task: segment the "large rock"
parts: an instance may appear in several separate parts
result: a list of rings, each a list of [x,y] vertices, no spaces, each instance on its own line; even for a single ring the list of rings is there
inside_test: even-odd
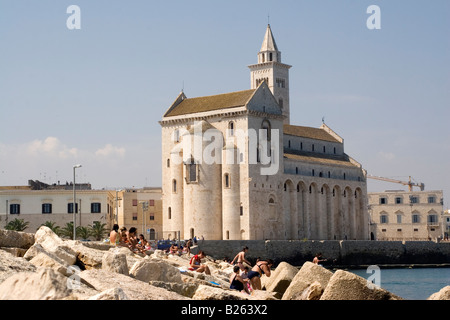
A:
[[[236,290],[225,290],[218,287],[214,287],[206,285],[200,285],[191,299],[196,300],[248,300],[249,295],[240,292]]]
[[[136,262],[130,270],[129,274],[136,279],[146,282],[153,281],[174,282],[178,283],[182,283],[181,275],[179,269],[162,261],[151,259],[143,259],[143,260]]]
[[[29,249],[34,243],[35,241],[35,235],[31,233],[19,232],[10,230],[0,229],[0,247]]]
[[[102,260],[102,269],[108,271],[114,272],[126,275],[129,275],[129,270],[127,262],[126,255],[122,253],[120,253],[108,251],[108,252],[104,253]]]
[[[333,275],[332,272],[322,267],[311,262],[305,262],[302,267],[298,272],[291,282],[289,286],[286,290],[283,295],[282,300],[300,299],[308,295],[306,294],[302,297],[302,293],[310,287],[313,283],[318,282],[322,288],[321,292],[325,289],[330,279]],[[316,285],[314,288],[316,294],[319,290]]]
[[[102,266],[102,261],[103,255],[106,251],[102,249],[97,249],[97,247],[92,245],[87,246],[88,242],[84,242],[77,240],[66,240],[65,243],[76,253],[77,263],[79,265],[84,269],[100,269]]]
[[[402,299],[386,290],[376,286],[361,277],[349,272],[341,270],[337,270],[330,279],[326,288],[321,297],[321,300],[400,300]]]
[[[45,268],[41,268],[36,272],[21,272],[14,275],[5,280],[0,286],[0,300],[58,300],[66,298],[71,295],[71,291],[67,285],[67,278],[52,269]]]
[[[83,282],[88,283],[92,287],[99,291],[103,291],[115,288],[120,287],[130,300],[186,300],[189,299],[175,292],[173,292],[147,284],[128,276],[121,274],[108,272],[104,270],[94,269],[82,271],[79,276]]]
[[[5,280],[11,276],[15,275],[16,273],[23,272],[32,272],[36,271],[36,267],[28,261],[26,259],[13,256],[13,255],[6,251],[0,250],[0,284]]]
[[[30,263],[37,267],[41,267],[50,268],[60,273],[65,276],[69,276],[73,274],[68,265],[63,261],[56,256],[43,250],[40,252],[30,260]]]
[[[450,300],[450,286],[443,287],[440,291],[435,293],[430,296],[427,300]]]
[[[39,244],[42,248],[51,253],[55,255],[69,265],[75,265],[77,258],[77,253],[66,243],[60,238],[49,228],[45,226],[41,226],[38,230],[35,235],[35,241],[34,245],[30,248],[24,256],[25,259],[31,260],[34,256],[40,250],[34,251],[33,247]]]
[[[291,265],[285,262],[281,262],[273,272],[271,272],[271,276],[265,279],[265,287],[266,291],[271,292],[275,292],[280,293],[280,298],[289,286],[291,282],[299,271],[298,268]]]
[[[125,293],[121,288],[111,288],[89,298],[88,300],[129,300],[129,299]]]

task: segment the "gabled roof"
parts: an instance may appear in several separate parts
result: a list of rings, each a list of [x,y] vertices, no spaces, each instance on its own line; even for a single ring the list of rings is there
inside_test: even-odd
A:
[[[178,98],[165,114],[164,117],[171,117],[203,112],[245,106],[257,89],[248,90],[235,92],[203,97],[191,98],[188,99],[183,93],[183,96]]]
[[[307,138],[326,141],[333,142],[340,142],[330,134],[328,132],[321,128],[316,128],[300,126],[297,126],[285,124],[283,129],[285,135],[289,135]]]
[[[270,51],[278,51],[278,49],[272,32],[270,26],[270,24],[268,24],[265,36],[262,44],[261,51],[261,52]]]

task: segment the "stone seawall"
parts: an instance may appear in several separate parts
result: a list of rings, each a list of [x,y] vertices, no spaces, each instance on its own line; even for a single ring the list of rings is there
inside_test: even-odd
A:
[[[259,241],[221,241],[205,240],[199,242],[197,247],[193,252],[202,250],[215,259],[222,259],[226,257],[233,259],[237,253],[247,246],[249,250],[246,256],[250,262],[254,263],[258,257],[263,259],[270,258],[277,264],[283,261],[296,266],[301,266],[306,261],[311,261],[319,251],[328,261],[323,265],[356,266],[361,265],[428,264],[450,264],[450,243],[446,242],[438,243],[430,241],[318,241],[279,241],[275,240]]]

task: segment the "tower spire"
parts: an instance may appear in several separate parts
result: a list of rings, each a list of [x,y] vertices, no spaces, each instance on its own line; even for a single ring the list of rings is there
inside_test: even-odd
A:
[[[277,101],[282,112],[285,117],[284,123],[289,124],[290,109],[289,104],[289,70],[292,66],[281,63],[281,53],[278,48],[269,22],[266,30],[261,48],[258,54],[258,64],[248,66],[251,71],[251,88],[256,89],[261,82],[265,81]]]

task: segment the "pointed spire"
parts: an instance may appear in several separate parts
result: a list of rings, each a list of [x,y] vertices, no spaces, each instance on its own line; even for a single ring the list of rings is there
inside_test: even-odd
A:
[[[278,49],[271,29],[270,24],[268,24],[265,36],[264,37],[263,44],[262,42],[261,52],[270,51],[278,51]]]

